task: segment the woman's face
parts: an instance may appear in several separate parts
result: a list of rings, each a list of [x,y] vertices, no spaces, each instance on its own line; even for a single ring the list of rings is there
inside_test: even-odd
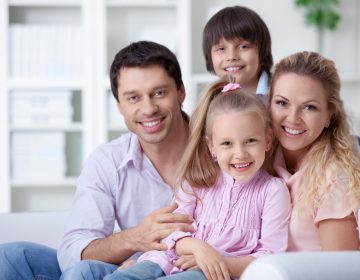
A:
[[[322,132],[324,128],[329,126],[331,117],[331,112],[328,107],[326,91],[320,82],[310,77],[293,73],[287,73],[281,75],[275,82],[273,89],[273,94],[271,102],[271,115],[274,134],[279,141],[285,153],[290,156],[296,157],[305,153],[319,136]]]

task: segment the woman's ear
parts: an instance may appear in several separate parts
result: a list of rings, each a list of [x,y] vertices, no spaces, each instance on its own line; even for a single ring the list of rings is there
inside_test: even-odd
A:
[[[272,147],[273,139],[273,132],[271,128],[268,128],[266,132],[266,144],[265,149],[266,151],[270,151],[271,147]]]

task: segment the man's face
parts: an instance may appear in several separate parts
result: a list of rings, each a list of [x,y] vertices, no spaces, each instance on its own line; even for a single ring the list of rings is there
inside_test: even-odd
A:
[[[119,100],[118,107],[124,119],[129,130],[138,135],[141,144],[157,144],[162,142],[170,137],[176,136],[177,127],[182,120],[181,109],[181,105],[185,97],[185,93],[183,89],[178,90],[174,79],[170,77],[167,73],[161,66],[154,65],[145,67],[130,67],[122,69],[120,73],[118,92],[118,98]]]

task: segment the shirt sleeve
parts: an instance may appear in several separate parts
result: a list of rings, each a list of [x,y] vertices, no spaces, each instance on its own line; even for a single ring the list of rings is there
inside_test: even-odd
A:
[[[139,257],[138,262],[146,261],[151,261],[157,263],[168,276],[174,268],[172,261],[178,258],[175,251],[175,245],[178,240],[185,237],[192,236],[192,232],[175,231],[167,237],[160,241],[168,246],[168,251],[152,251],[146,252]],[[194,213],[196,206],[196,202],[197,200],[192,189],[189,185],[185,184],[184,183],[183,188],[177,188],[174,195],[173,202],[178,203],[178,208],[173,212],[188,215],[194,218]],[[194,221],[192,224],[196,231],[196,224]]]
[[[116,177],[113,172],[109,162],[103,154],[98,149],[87,161],[77,181],[74,200],[69,218],[67,222],[62,240],[58,249],[58,259],[61,270],[63,271],[81,260],[81,254],[84,249],[91,241],[111,235],[113,233],[115,221],[114,199],[108,186],[116,184],[114,181]]]
[[[290,197],[289,192],[284,181],[279,178],[274,178],[272,179],[265,195],[264,205],[261,224],[260,236],[257,247],[251,255],[256,258],[261,256],[285,251],[287,249],[288,237],[288,227],[291,210]]]
[[[347,194],[349,182],[349,178],[346,173],[338,169],[338,173],[336,177],[328,180],[323,186],[323,189],[320,190],[322,194],[322,200],[319,207],[317,209],[314,220],[314,223],[317,223],[323,220],[330,219],[340,219],[344,218],[349,215],[359,207],[359,205],[354,205],[350,198]],[[327,176],[328,179],[331,176]]]

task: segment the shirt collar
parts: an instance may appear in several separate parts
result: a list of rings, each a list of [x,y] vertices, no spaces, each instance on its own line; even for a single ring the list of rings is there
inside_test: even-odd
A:
[[[139,139],[138,138],[134,133],[130,132],[130,137],[129,146],[126,154],[120,165],[120,169],[124,167],[131,162],[132,162],[136,169],[141,169],[143,165],[144,154],[140,145]]]
[[[249,179],[249,180],[245,182],[241,182],[234,180],[234,178],[230,175],[227,173],[223,171],[221,171],[221,177],[222,177],[224,181],[221,182],[223,182],[227,185],[231,186],[233,188],[243,187],[247,185],[248,185],[259,177],[261,173],[261,170],[258,170],[254,175],[254,176]]]
[[[262,72],[259,79],[256,90],[256,94],[268,95],[267,94],[268,92],[269,76],[265,71],[262,71]]]

